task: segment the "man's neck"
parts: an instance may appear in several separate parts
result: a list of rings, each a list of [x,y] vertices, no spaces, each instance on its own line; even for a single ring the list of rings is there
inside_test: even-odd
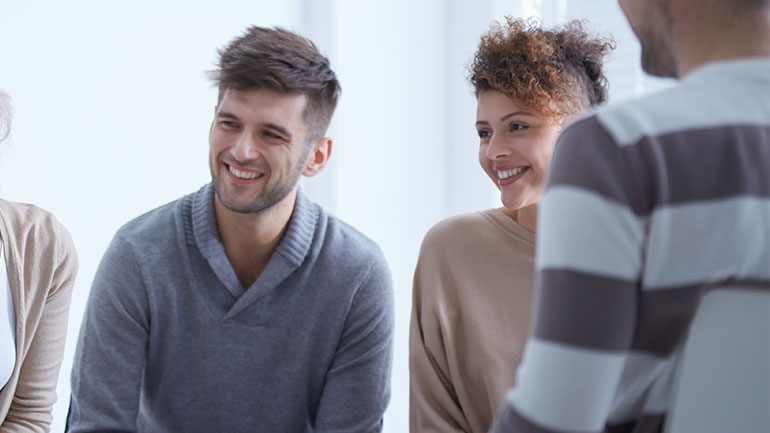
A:
[[[274,205],[257,213],[243,214],[234,212],[224,207],[215,194],[215,212],[218,230],[228,259],[244,289],[248,289],[265,268],[286,230],[290,218],[293,212],[297,194],[296,187],[287,197]]]
[[[713,10],[707,11],[701,10],[701,13],[690,13],[685,17],[681,18],[682,29],[679,33],[678,44],[678,56],[679,76],[683,77],[697,67],[714,62],[734,60],[744,58],[770,57],[770,11],[761,9],[742,13],[727,10],[721,11]]]

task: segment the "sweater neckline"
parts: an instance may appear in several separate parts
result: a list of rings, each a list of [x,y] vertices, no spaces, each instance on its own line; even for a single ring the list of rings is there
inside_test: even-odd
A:
[[[310,250],[320,212],[319,208],[299,191],[293,211],[288,223],[287,229],[267,265],[255,282],[249,288],[243,288],[226,256],[223,244],[219,235],[214,208],[214,186],[210,183],[200,189],[192,198],[191,215],[194,239],[201,254],[233,297],[235,303],[228,315],[235,314],[260,297],[273,289],[295,269],[300,266]]]
[[[754,75],[766,79],[770,70],[770,58],[764,57],[750,57],[720,61],[710,62],[699,66],[691,70],[687,75],[682,78],[683,82],[687,81],[698,80],[703,76],[709,77],[715,75],[724,75],[732,78],[736,72],[740,71],[750,75]]]
[[[523,227],[514,220],[504,213],[502,208],[493,208],[481,212],[482,214],[487,216],[493,223],[506,232],[517,238],[521,239],[534,245],[536,240],[536,233],[528,230]]]

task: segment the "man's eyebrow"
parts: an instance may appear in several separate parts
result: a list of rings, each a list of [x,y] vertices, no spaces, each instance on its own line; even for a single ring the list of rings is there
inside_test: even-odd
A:
[[[293,136],[287,129],[279,125],[272,123],[268,122],[262,124],[262,127],[275,131],[285,136],[288,140],[292,140]],[[229,112],[219,111],[217,114],[217,118],[223,118],[228,119],[239,120],[237,116]]]
[[[217,113],[217,117],[220,118],[238,119],[238,117],[233,114],[228,112],[218,111]]]
[[[281,126],[273,123],[263,123],[263,127],[276,131],[283,135],[290,141],[293,137],[291,133],[288,130]]]

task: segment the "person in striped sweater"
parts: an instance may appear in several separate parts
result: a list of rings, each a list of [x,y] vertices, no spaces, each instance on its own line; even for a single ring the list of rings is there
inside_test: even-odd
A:
[[[491,432],[669,432],[680,371],[683,350],[695,314],[705,296],[715,291],[766,295],[770,286],[770,7],[768,0],[620,0],[621,7],[642,45],[642,66],[649,74],[679,78],[676,86],[635,101],[602,108],[565,129],[557,143],[538,221],[536,295],[532,327],[514,387],[507,396],[507,404],[492,427]],[[766,400],[768,383],[760,377],[752,384],[732,391],[731,397],[749,407],[757,395]],[[712,431],[768,432],[766,415],[740,429],[708,428]],[[767,359],[766,348],[753,349],[744,358]],[[718,423],[728,415],[703,411],[698,415]],[[768,318],[751,333],[767,334]],[[739,365],[724,365],[723,370],[740,369]],[[693,359],[694,364],[706,364],[709,359]]]

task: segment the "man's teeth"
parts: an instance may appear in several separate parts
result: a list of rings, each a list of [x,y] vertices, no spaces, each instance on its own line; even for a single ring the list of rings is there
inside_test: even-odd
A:
[[[255,179],[258,175],[257,173],[253,172],[245,171],[241,171],[231,166],[228,166],[229,171],[235,176],[242,179]]]
[[[503,171],[498,171],[497,173],[499,178],[502,179],[506,179],[512,176],[513,176],[517,175],[521,173],[526,169],[522,167],[513,169],[509,170]]]

